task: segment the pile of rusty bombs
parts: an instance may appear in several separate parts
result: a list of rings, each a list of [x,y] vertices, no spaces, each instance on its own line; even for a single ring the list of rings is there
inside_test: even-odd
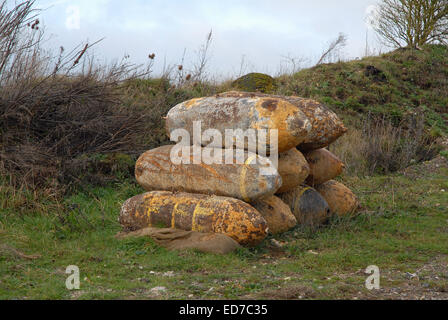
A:
[[[135,171],[136,180],[148,192],[131,198],[123,204],[119,220],[125,231],[133,231],[149,227],[171,228],[189,231],[225,234],[242,245],[251,246],[259,244],[269,233],[278,234],[294,228],[297,224],[316,226],[326,223],[333,215],[345,216],[354,214],[360,205],[356,197],[347,187],[333,180],[343,172],[344,165],[338,158],[325,148],[344,134],[347,130],[336,114],[323,105],[313,100],[291,96],[281,96],[231,91],[214,96],[194,99],[178,104],[169,111],[166,118],[166,129],[172,141],[185,140],[175,145],[164,146],[145,152],[137,161]],[[250,147],[249,139],[245,139],[245,143],[227,138],[226,132],[230,130],[244,132],[250,129],[257,132],[267,132],[263,138],[257,136],[257,146],[262,140],[265,152],[261,155]],[[278,166],[269,158],[274,151],[278,156]],[[199,125],[201,130],[199,140],[195,131]],[[209,138],[207,145],[201,138],[205,136]],[[268,133],[276,131],[275,139]]]

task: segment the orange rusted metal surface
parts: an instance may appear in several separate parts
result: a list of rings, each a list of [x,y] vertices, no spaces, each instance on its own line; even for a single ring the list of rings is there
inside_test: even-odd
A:
[[[310,172],[310,168],[305,158],[301,152],[294,148],[286,152],[279,154],[278,171],[282,179],[282,185],[276,193],[284,193],[289,191],[304,183]]]
[[[232,164],[225,164],[225,150],[196,147],[188,147],[190,164],[173,164],[171,156],[174,146],[163,146],[145,153],[137,160],[135,174],[138,183],[147,191],[159,190],[170,191],[179,191],[204,194],[212,194],[237,198],[249,202],[265,197],[270,197],[282,186],[282,180],[274,166],[268,159],[249,152],[244,152],[244,163],[238,164],[234,155]],[[198,165],[193,163],[196,155],[201,156],[207,152],[213,156],[217,154],[218,164],[205,164],[203,158]],[[263,175],[263,168],[272,170],[272,175]]]
[[[255,208],[244,202],[236,199],[224,197],[185,193],[174,193],[166,191],[154,191],[133,197],[125,202],[122,207],[119,219],[122,226],[128,231],[133,231],[149,227],[171,228],[189,231],[221,233],[227,235],[242,245],[254,246],[259,243],[266,237],[268,230],[266,221]]]
[[[267,95],[268,94],[241,92],[233,91],[217,95],[220,97],[260,97],[286,100],[287,101],[302,111],[311,123],[311,128],[308,133],[306,138],[301,143],[299,147],[300,150],[305,151],[313,150],[325,147],[329,145],[345,133],[347,132],[347,129],[337,115],[326,106],[314,100],[293,96]]]
[[[310,226],[318,226],[325,223],[330,218],[332,213],[328,204],[324,198],[313,188],[306,186],[300,186],[289,192],[279,195],[279,196],[291,209],[297,220],[298,224]]]
[[[341,217],[346,216],[354,215],[358,209],[360,204],[357,198],[353,192],[343,184],[333,180],[330,180],[321,185],[316,187],[316,190],[325,198],[331,209],[333,213]]]
[[[252,202],[252,206],[257,209],[259,213],[263,216],[266,221],[269,228],[269,232],[275,235],[285,232],[293,228],[297,225],[297,221],[295,217],[291,211],[290,207],[286,204],[279,198],[275,196],[265,199],[259,200],[253,203]]]
[[[190,100],[177,105],[168,112],[166,123],[166,127],[169,137],[174,129],[186,129],[193,137],[193,122],[197,121],[201,121],[201,129],[204,131],[210,129],[215,129],[222,133],[222,143],[219,147],[225,147],[225,129],[232,129],[234,130],[239,129],[245,131],[249,129],[263,129],[267,130],[278,129],[278,151],[283,152],[295,147],[301,143],[307,138],[312,126],[306,115],[296,106],[283,99],[278,97],[248,95],[242,96],[229,93],[214,96]],[[267,141],[267,151],[272,149],[270,141]],[[217,146],[212,144],[209,146]]]
[[[327,181],[331,180],[340,175],[341,175],[345,167],[344,163],[336,156],[332,153],[326,149],[319,149],[310,152],[304,153],[304,155],[309,164],[310,168],[310,173],[306,181],[307,185],[314,186],[319,185]]]

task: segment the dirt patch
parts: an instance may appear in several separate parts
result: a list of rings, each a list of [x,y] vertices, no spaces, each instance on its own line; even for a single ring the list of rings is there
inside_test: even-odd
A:
[[[379,290],[375,290],[365,293],[360,292],[351,299],[367,299],[371,300],[375,299],[384,300],[448,300],[448,257],[440,257],[428,263],[412,273],[408,272],[404,273],[396,271],[385,271],[381,272],[381,277],[400,284],[388,287],[383,287]]]
[[[402,174],[408,177],[415,178],[419,178],[425,176],[429,174],[433,174],[438,172],[444,168],[448,168],[448,159],[442,156],[437,156],[437,157],[429,161],[424,162],[416,165],[411,166],[401,171]]]

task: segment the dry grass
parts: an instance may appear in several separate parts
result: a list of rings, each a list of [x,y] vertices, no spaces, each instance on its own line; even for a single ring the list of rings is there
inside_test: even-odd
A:
[[[0,173],[8,177],[10,183],[19,187],[26,186],[33,190],[38,189],[64,191],[71,185],[100,184],[108,183],[119,170],[124,176],[131,177],[134,157],[146,150],[169,143],[165,130],[163,118],[171,107],[183,101],[196,97],[212,95],[230,89],[230,81],[218,85],[208,78],[206,64],[212,36],[210,32],[198,53],[197,61],[191,69],[183,63],[173,66],[167,66],[163,78],[153,80],[148,77],[155,55],[149,55],[149,64],[146,69],[125,62],[104,66],[94,64],[87,54],[92,44],[82,45],[67,53],[63,47],[58,54],[46,53],[40,46],[43,37],[32,1],[24,1],[12,9],[1,3],[0,9]],[[423,122],[418,119],[395,126],[383,119],[378,120],[368,119],[333,145],[331,149],[347,163],[348,171],[359,175],[399,170],[415,161],[425,160],[433,155],[432,143],[423,129]],[[298,93],[285,90],[285,94]]]
[[[0,170],[5,175],[9,175],[14,185],[28,185],[30,188],[52,186],[58,190],[62,181],[70,183],[76,180],[65,168],[73,168],[73,160],[81,156],[101,153],[138,152],[144,149],[141,134],[147,127],[151,114],[151,110],[134,109],[123,106],[118,85],[124,81],[148,74],[150,70],[124,62],[107,66],[97,65],[85,54],[92,45],[86,44],[68,53],[62,47],[58,55],[54,56],[41,48],[43,34],[39,29],[39,22],[33,9],[34,1],[24,1],[11,8],[4,1],[0,6],[0,151]]]
[[[367,175],[371,175],[376,173],[385,174],[401,170],[415,163],[431,159],[437,155],[439,151],[434,139],[427,132],[424,127],[424,118],[422,113],[414,113],[396,126],[384,118],[373,118],[368,116],[360,128],[353,127],[349,132],[330,147],[331,151],[339,156],[346,164],[347,174]]]

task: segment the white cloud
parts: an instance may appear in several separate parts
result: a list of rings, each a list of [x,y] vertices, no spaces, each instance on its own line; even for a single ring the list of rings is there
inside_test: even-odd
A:
[[[213,41],[211,51],[210,70],[225,73],[239,68],[241,56],[245,55],[253,70],[275,69],[285,55],[303,56],[314,60],[328,41],[344,31],[349,37],[347,52],[352,56],[358,56],[365,46],[366,38],[367,18],[377,0],[285,0],[230,0],[226,1],[214,0],[77,0],[36,0],[37,5],[42,9],[42,22],[53,36],[51,45],[55,48],[61,46],[72,47],[82,42],[106,38],[94,48],[95,54],[108,59],[121,58],[125,53],[130,54],[133,62],[145,63],[149,52],[156,53],[156,68],[162,68],[165,56],[168,64],[178,63],[186,47],[186,65],[195,59],[195,51],[203,42],[208,31],[213,28]],[[77,7],[80,15],[74,9],[67,13],[68,6]]]

